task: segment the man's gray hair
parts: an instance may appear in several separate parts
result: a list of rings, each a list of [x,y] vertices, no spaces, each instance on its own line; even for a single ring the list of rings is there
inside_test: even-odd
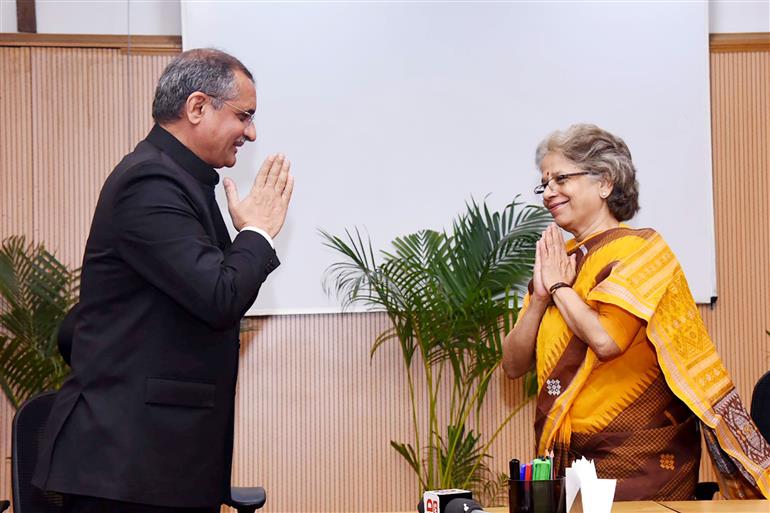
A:
[[[218,109],[222,107],[222,100],[233,100],[238,94],[235,78],[235,71],[243,72],[253,83],[253,77],[251,73],[240,60],[222,51],[211,48],[187,50],[172,60],[164,70],[158,82],[153,102],[152,115],[156,123],[170,122],[180,118],[184,105],[191,94],[198,91],[211,96],[213,106]]]

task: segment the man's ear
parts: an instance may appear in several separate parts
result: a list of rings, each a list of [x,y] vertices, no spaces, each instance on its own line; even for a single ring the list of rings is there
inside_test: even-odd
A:
[[[203,117],[203,110],[208,98],[204,93],[197,91],[189,95],[186,101],[183,115],[191,124],[196,125],[200,123]]]

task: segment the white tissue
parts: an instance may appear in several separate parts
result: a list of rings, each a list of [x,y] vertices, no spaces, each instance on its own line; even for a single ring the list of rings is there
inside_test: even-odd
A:
[[[594,462],[582,458],[573,462],[572,467],[565,469],[566,503],[568,512],[573,513],[580,510],[584,513],[611,513],[616,483],[616,479],[597,479]],[[581,498],[580,504],[574,504],[579,491]]]
[[[570,467],[565,469],[566,507],[567,512],[571,512],[573,503],[577,495],[580,488],[580,478],[576,470]]]
[[[616,479],[595,479],[582,483],[581,489],[583,508],[584,513],[610,513],[612,508],[616,483]]]

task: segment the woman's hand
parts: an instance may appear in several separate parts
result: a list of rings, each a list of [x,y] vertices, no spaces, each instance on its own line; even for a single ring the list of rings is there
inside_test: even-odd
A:
[[[576,276],[576,255],[567,256],[565,243],[562,234],[554,222],[545,230],[541,239],[538,243],[540,251],[539,254],[541,281],[543,288],[547,291],[555,284],[561,282],[571,285],[574,281]],[[536,267],[538,261],[536,252]]]
[[[533,286],[532,299],[539,300],[550,301],[550,295],[548,290],[544,285],[542,277],[542,254],[543,250],[542,247],[544,243],[542,239],[536,242],[535,261],[533,271]]]

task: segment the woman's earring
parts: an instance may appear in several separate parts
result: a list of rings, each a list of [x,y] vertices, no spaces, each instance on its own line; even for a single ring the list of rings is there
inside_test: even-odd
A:
[[[607,193],[601,193],[601,198],[606,199],[607,195]]]

